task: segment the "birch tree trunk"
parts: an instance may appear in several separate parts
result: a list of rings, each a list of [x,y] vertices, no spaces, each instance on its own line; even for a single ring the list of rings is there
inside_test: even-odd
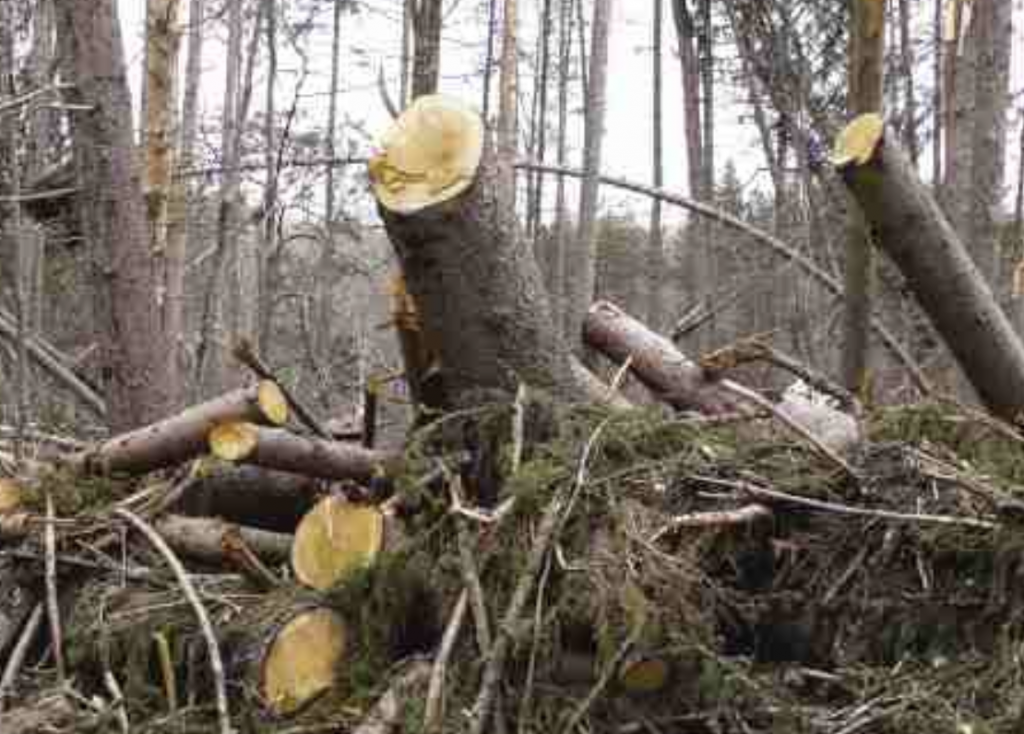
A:
[[[90,109],[75,113],[73,120],[78,198],[84,232],[95,255],[95,291],[104,386],[110,422],[116,430],[148,422],[165,413],[169,403],[172,365],[162,333],[151,258],[147,246],[145,212],[140,175],[133,158],[132,108],[117,10],[113,0],[68,0],[58,4],[60,44],[68,58],[70,81],[76,85],[75,100]]]

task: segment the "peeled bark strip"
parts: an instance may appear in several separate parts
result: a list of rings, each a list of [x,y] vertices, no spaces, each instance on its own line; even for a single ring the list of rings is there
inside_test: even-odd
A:
[[[670,340],[654,332],[610,302],[600,301],[591,306],[584,324],[584,341],[617,363],[623,363],[629,358],[631,372],[660,399],[678,409],[699,411],[711,415],[735,411],[737,402],[706,377],[701,367],[683,355]]]
[[[157,523],[157,530],[174,550],[186,556],[211,563],[223,563],[231,548],[235,538],[240,538],[243,543],[260,557],[271,562],[281,562],[287,560],[291,551],[292,536],[233,524],[216,518],[192,518],[169,514]]]
[[[383,451],[367,449],[357,444],[344,443],[297,435],[285,430],[266,428],[246,421],[221,424],[210,431],[208,438],[211,453],[221,459],[334,480],[348,479],[366,481],[387,468],[395,459],[394,455]]]
[[[446,401],[451,406],[472,402],[471,391],[496,388],[513,394],[520,380],[569,400],[594,400],[594,386],[573,369],[567,345],[557,332],[539,269],[526,242],[518,236],[515,213],[501,188],[499,168],[478,114],[450,98],[432,95],[419,98],[401,115],[382,142],[383,151],[370,162],[370,174],[383,222],[400,259],[407,287],[422,318],[425,335],[438,354]]]
[[[858,117],[838,136],[833,161],[874,230],[876,241],[900,268],[914,294],[950,348],[982,400],[997,415],[1012,422],[1018,420],[1024,407],[1024,347],[993,295],[978,267],[972,261],[966,248],[894,139],[890,140],[881,117],[875,113]]]
[[[189,408],[173,417],[108,440],[96,448],[78,454],[70,461],[74,467],[95,473],[110,473],[141,474],[196,458],[207,451],[207,435],[218,424],[234,421],[249,421],[283,426],[288,416],[287,404],[278,386],[271,381],[263,381],[249,387],[235,390],[205,403]]]
[[[394,534],[387,531],[388,524],[383,512],[376,507],[351,503],[341,498],[332,496],[324,499],[302,521],[296,531],[292,552],[292,566],[296,577],[301,583],[318,590],[328,590],[354,571],[372,564],[385,545],[386,537]]]

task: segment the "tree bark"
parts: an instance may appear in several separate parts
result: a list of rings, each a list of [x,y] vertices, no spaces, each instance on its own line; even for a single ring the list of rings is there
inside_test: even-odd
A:
[[[736,408],[736,401],[708,378],[700,366],[683,355],[670,340],[657,334],[610,302],[602,301],[591,306],[584,327],[584,339],[587,344],[620,365],[630,359],[630,371],[659,399],[680,410],[694,410],[711,415],[729,412]]]
[[[655,188],[663,188],[663,123],[662,104],[663,100],[662,55],[663,9],[664,0],[653,0],[654,8],[652,55],[652,183]],[[662,276],[664,261],[661,208],[661,201],[655,198],[651,202],[645,277],[643,281],[648,289],[646,320],[656,331],[660,330],[662,321]]]
[[[398,145],[387,147],[369,166],[380,213],[401,262],[407,288],[415,300],[427,341],[433,345],[440,361],[440,378],[448,407],[474,401],[473,391],[495,389],[514,394],[520,381],[550,391],[569,401],[593,398],[592,387],[574,368],[568,347],[559,336],[552,319],[548,298],[531,248],[519,237],[515,213],[503,197],[494,151],[484,139],[479,115],[444,97],[428,97],[408,109],[395,125],[405,126]],[[426,151],[439,158],[428,162],[416,161],[424,169],[419,172],[403,170],[404,161],[422,157]],[[450,131],[432,129],[431,114],[450,122]],[[443,150],[432,143],[450,136],[459,149]],[[437,179],[427,195],[418,182],[422,175]],[[465,170],[452,170],[446,157],[466,163]]]
[[[96,447],[76,455],[70,461],[71,465],[84,471],[96,473],[122,473],[136,475],[184,462],[207,452],[207,436],[215,426],[226,422],[243,420],[282,425],[287,417],[287,407],[279,388],[273,382],[265,381],[256,385],[235,390],[210,401],[190,408],[168,419],[110,439]]]
[[[596,241],[598,229],[598,202],[606,109],[608,55],[612,0],[595,0],[594,5],[586,113],[584,134],[583,165],[585,176],[581,184],[578,229],[573,248],[573,277],[568,281],[572,295],[567,310],[568,317],[566,335],[574,347],[580,343],[583,323],[595,293],[596,269]]]
[[[500,62],[499,93],[499,113],[497,129],[497,148],[502,184],[506,191],[505,197],[510,206],[514,208],[516,199],[515,170],[513,166],[516,157],[518,126],[517,94],[518,78],[518,7],[517,0],[503,0],[502,48]]]
[[[844,331],[842,370],[844,386],[855,394],[866,388],[869,365],[869,342],[872,274],[874,269],[870,241],[858,212],[854,211],[849,216],[846,249]],[[878,112],[882,110],[885,30],[885,0],[856,0],[852,3],[850,37],[849,108],[851,114]]]
[[[379,472],[384,471],[398,459],[393,453],[365,448],[357,444],[337,442],[294,434],[286,430],[268,428],[252,423],[240,421],[232,423],[222,423],[210,431],[208,438],[211,453],[219,458],[266,468],[328,479],[368,481]]]
[[[161,335],[159,305],[147,243],[144,201],[138,168],[135,164],[131,101],[117,12],[113,0],[70,0],[58,4],[60,42],[69,60],[70,81],[75,84],[74,100],[90,109],[74,114],[73,122],[78,194],[83,229],[95,256],[96,297],[105,390],[110,424],[116,430],[143,424],[165,413],[170,399],[172,365],[165,340]]]
[[[260,557],[270,562],[279,563],[286,561],[290,555],[292,539],[290,535],[236,525],[217,518],[194,518],[168,514],[157,523],[156,529],[172,548],[179,553],[207,563],[225,565],[225,558],[230,553],[229,548],[234,538],[240,538],[245,545]]]
[[[836,148],[836,164],[875,233],[877,244],[887,252],[902,271],[910,287],[986,405],[999,416],[1010,421],[1018,420],[1024,407],[1024,347],[996,301],[981,272],[972,261],[965,246],[915,172],[903,151],[889,137],[879,116],[866,115],[856,119],[842,134]]]
[[[423,95],[432,94],[437,91],[440,69],[440,41],[443,22],[441,0],[424,0],[419,3],[413,16],[414,26],[414,52],[411,95],[413,99]]]

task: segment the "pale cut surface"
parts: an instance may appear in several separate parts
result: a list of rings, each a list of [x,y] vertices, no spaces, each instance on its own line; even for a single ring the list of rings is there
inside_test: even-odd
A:
[[[281,426],[287,422],[289,414],[288,402],[279,386],[273,380],[262,380],[259,384],[257,390],[257,401],[265,417],[272,425]]]
[[[294,712],[334,685],[339,664],[345,654],[346,642],[346,631],[343,619],[331,609],[316,609],[301,614],[289,621],[274,639],[263,663],[263,696],[268,707],[277,715],[286,715]]]
[[[381,550],[384,540],[384,517],[380,510],[374,507],[353,504],[341,498],[327,497],[304,517],[296,530],[292,551],[292,565],[297,579],[305,585],[318,590],[329,589],[354,571],[370,564]]]
[[[244,422],[229,422],[217,426],[209,432],[208,441],[211,453],[216,457],[229,461],[238,461],[247,457],[255,450],[258,442],[258,428],[252,424]]]
[[[437,203],[455,198],[473,183],[482,156],[484,131],[480,115],[453,98],[442,95],[426,95],[416,99],[393,124],[381,141],[381,152],[369,161],[369,171],[374,193],[379,202],[388,209],[396,213],[411,214]]]
[[[842,130],[837,138],[833,151],[832,164],[838,168],[842,168],[852,165],[864,165],[872,159],[884,134],[884,122],[882,117],[876,113],[867,113],[857,117]]]
[[[21,487],[15,480],[7,478],[0,478],[0,515],[10,513],[20,508],[23,501],[23,493]]]

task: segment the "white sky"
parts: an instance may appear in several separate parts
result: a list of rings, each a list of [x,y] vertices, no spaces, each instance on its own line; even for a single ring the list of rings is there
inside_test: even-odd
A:
[[[646,182],[651,179],[651,46],[652,2],[617,0],[613,17],[610,56],[610,78],[603,167],[606,173]],[[385,129],[389,120],[376,91],[377,67],[382,63],[396,94],[401,0],[363,0],[361,13],[344,16],[339,116],[374,135]],[[483,56],[485,37],[478,16],[479,0],[450,0],[442,56],[442,90],[480,104],[481,75],[474,72]],[[664,51],[664,171],[666,188],[686,193],[686,169],[680,76],[671,13],[666,1]],[[753,127],[739,122],[744,109],[724,98],[715,111],[719,173],[726,160],[733,160],[743,181],[755,180],[764,163]],[[331,13],[325,2],[308,49],[316,74],[305,83],[302,107],[306,114],[303,126],[326,128],[326,95],[329,83]],[[215,128],[223,86],[223,47],[218,40],[208,40],[204,56],[203,112],[209,124]],[[141,74],[145,0],[118,0],[129,61],[136,81]],[[293,55],[281,51],[278,109],[288,106],[297,68]],[[539,1],[520,0],[523,24],[521,47],[533,49]],[[642,220],[647,205],[637,207],[637,198],[606,189],[601,196],[606,209],[634,209]],[[1013,110],[1006,181],[1016,180],[1019,113]],[[370,141],[351,131],[342,134],[337,150],[367,152]],[[1017,22],[1013,67],[1015,80],[1024,80],[1024,52],[1020,38],[1024,23]],[[258,80],[251,110],[262,110],[262,82]],[[1024,0],[1014,0],[1015,20],[1024,14]],[[554,125],[555,98],[553,90],[549,97]],[[528,95],[521,102],[523,112],[529,111]],[[930,70],[919,80],[923,85],[930,81]],[[492,79],[492,96],[497,90],[497,73]],[[930,3],[926,4],[925,18],[930,17]],[[523,79],[522,88],[529,88],[529,79]],[[523,64],[525,75],[533,65]],[[215,35],[223,36],[219,23]]]

